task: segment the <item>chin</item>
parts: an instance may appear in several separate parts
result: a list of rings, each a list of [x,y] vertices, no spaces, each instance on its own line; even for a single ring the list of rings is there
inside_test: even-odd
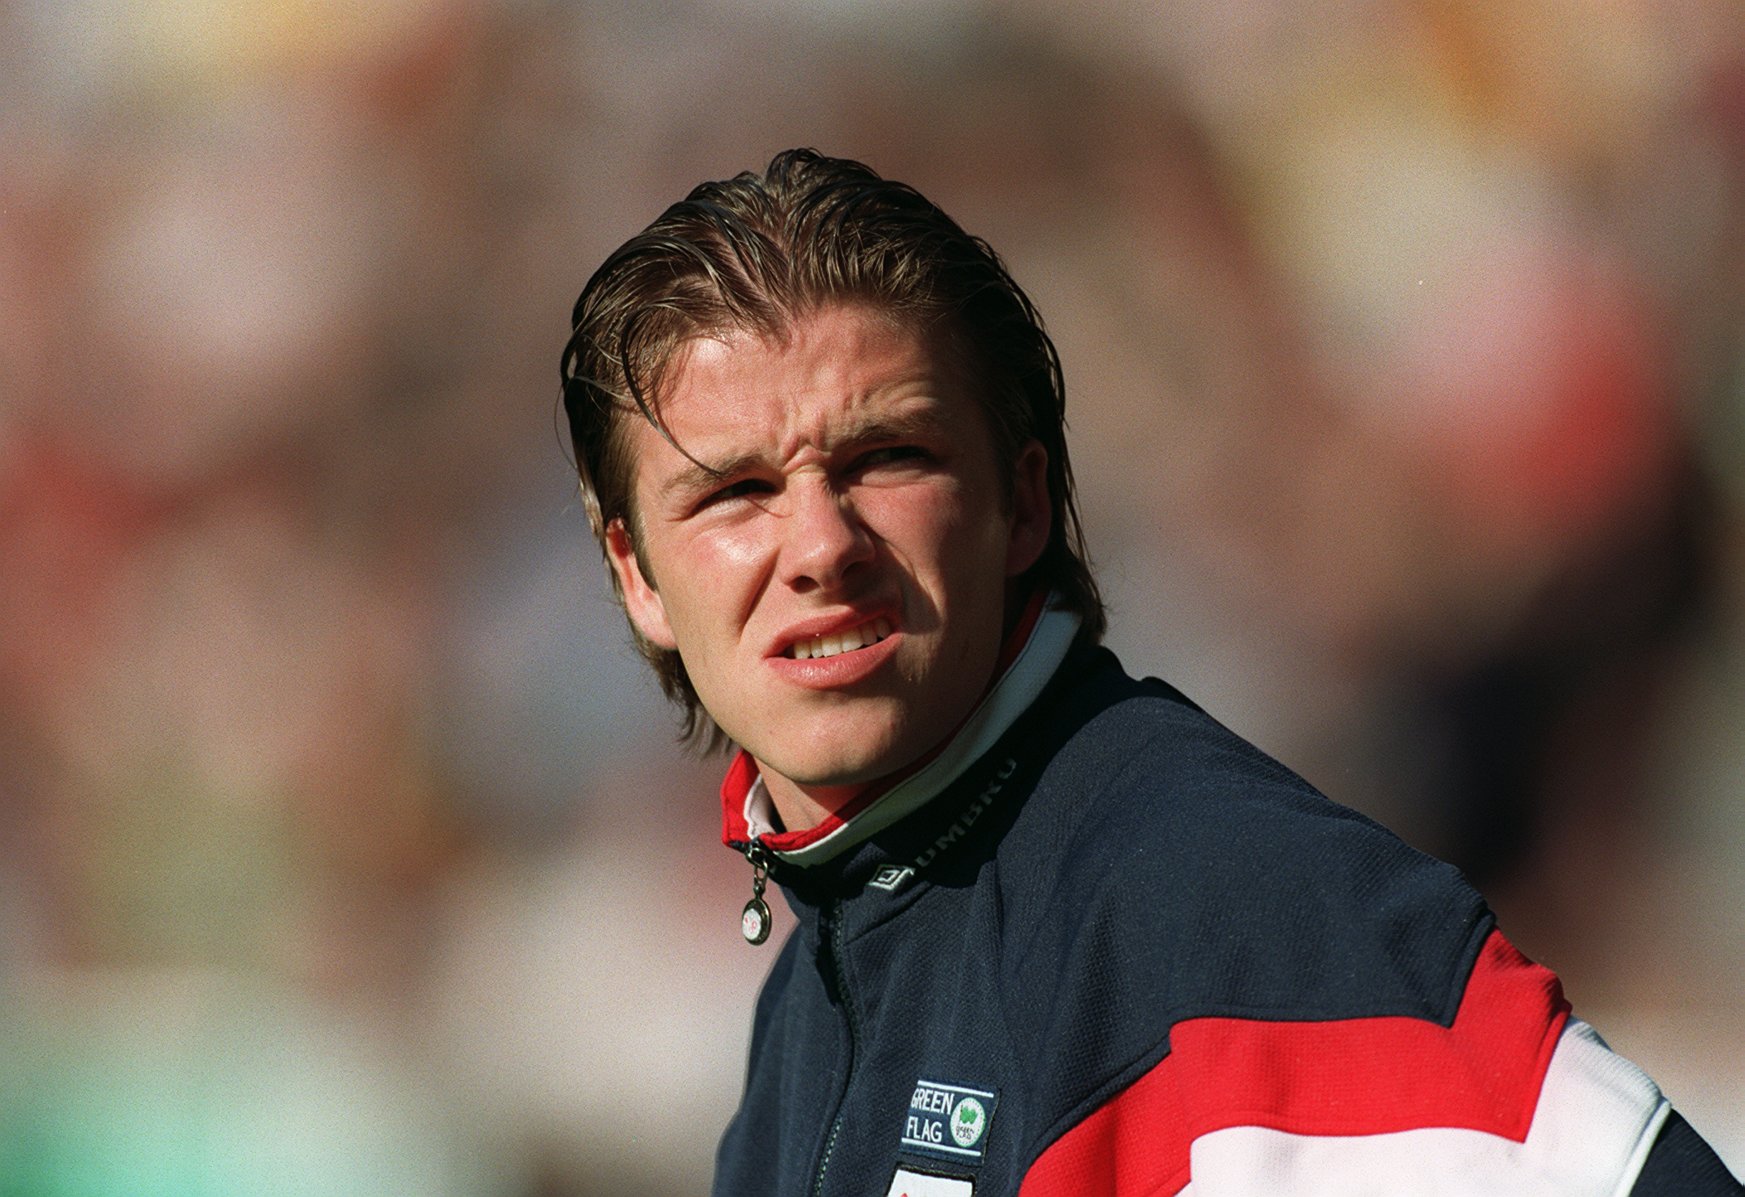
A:
[[[752,755],[796,784],[811,787],[833,787],[866,785],[899,770],[925,753],[931,744],[910,745],[897,728],[849,728],[838,725],[806,729],[800,733],[816,745],[835,744],[856,746],[852,751],[814,751],[796,754],[776,752],[766,756]]]
[[[903,766],[889,763],[882,757],[857,757],[848,759],[833,758],[825,759],[815,758],[786,762],[776,759],[760,758],[766,766],[775,770],[796,784],[808,787],[823,788],[867,785],[893,772]]]

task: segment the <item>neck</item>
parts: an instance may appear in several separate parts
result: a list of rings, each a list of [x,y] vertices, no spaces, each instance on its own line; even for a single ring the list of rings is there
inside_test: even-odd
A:
[[[848,785],[802,785],[763,767],[759,762],[760,773],[773,805],[782,822],[784,830],[795,831],[810,830],[841,810],[870,787],[880,785],[879,781]]]

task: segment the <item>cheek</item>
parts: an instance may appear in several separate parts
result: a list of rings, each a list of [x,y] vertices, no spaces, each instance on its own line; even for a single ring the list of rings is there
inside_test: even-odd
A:
[[[993,494],[970,493],[960,490],[940,499],[927,513],[934,542],[940,545],[941,564],[944,570],[973,576],[998,591],[1005,577],[1004,562],[1012,523]]]
[[[760,566],[771,554],[776,528],[771,525],[772,516],[763,518],[716,531],[700,539],[700,563],[702,568],[721,571],[721,580],[726,581],[729,576],[755,576]]]
[[[997,636],[1004,605],[1008,527],[996,504],[982,501],[962,487],[943,487],[930,490],[920,501],[885,504],[876,510],[863,504],[862,516],[883,542],[903,572],[910,576],[939,612],[952,612],[959,635],[965,638],[953,651],[960,666],[973,665],[982,626],[992,628]]]
[[[976,518],[973,499],[960,484],[873,491],[856,500],[861,520],[882,540],[913,560],[949,565],[956,552],[976,541],[983,521]]]
[[[767,530],[761,535],[751,526],[737,526],[731,529],[714,529],[666,546],[657,564],[663,583],[661,593],[682,653],[698,651],[706,647],[697,633],[730,618],[742,617],[760,588],[769,554]]]

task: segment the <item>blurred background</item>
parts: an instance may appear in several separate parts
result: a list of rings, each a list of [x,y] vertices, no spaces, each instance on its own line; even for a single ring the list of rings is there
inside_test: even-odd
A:
[[[1577,1010],[1652,1074],[1737,1171],[1745,1170],[1745,321],[1745,10],[1733,0],[1221,0],[1060,4],[1035,0],[0,0],[0,1195],[661,1195],[704,1191],[715,1138],[736,1101],[755,989],[774,955],[739,940],[748,870],[718,843],[717,761],[687,758],[629,640],[577,502],[557,417],[557,363],[573,298],[598,261],[690,187],[809,143],[914,183],[1002,251],[1057,335],[1090,540],[1129,669],[1163,675],[1330,793],[1468,869],[1524,950],[1560,971]]]

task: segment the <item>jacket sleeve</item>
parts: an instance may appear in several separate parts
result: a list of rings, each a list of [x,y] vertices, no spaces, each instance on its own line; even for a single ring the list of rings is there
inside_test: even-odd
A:
[[[1403,1016],[1310,1021],[1227,1018],[1188,1019],[1172,1028],[1168,1050],[1154,1066],[1103,1102],[1044,1149],[1026,1174],[1021,1197],[1154,1197],[1179,1193],[1202,1197],[1260,1194],[1469,1194],[1473,1197],[1520,1194],[1732,1194],[1741,1190],[1640,1069],[1610,1051],[1590,1026],[1570,1017],[1554,975],[1524,958],[1494,929],[1482,948],[1451,1025]]]

